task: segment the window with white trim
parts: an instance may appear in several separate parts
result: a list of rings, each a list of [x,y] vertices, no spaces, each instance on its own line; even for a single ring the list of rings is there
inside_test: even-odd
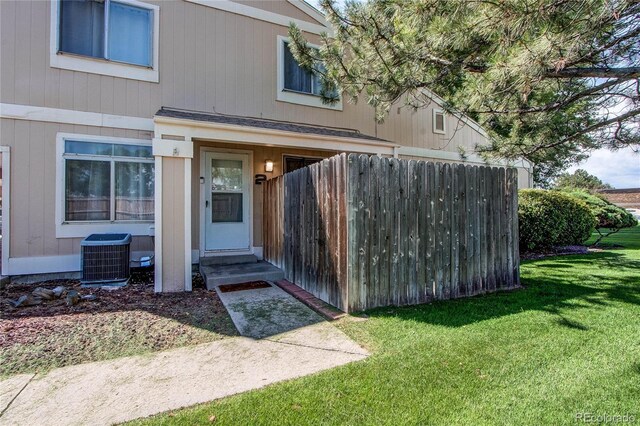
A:
[[[278,63],[278,81],[277,100],[297,104],[322,108],[338,110],[342,110],[342,99],[332,104],[323,102],[321,95],[321,76],[300,66],[294,57],[289,47],[289,41],[286,37],[278,36],[278,53],[277,57]],[[311,45],[314,49],[316,46]]]
[[[50,36],[50,67],[143,81],[159,82],[159,6],[136,0],[52,0],[51,7]]]
[[[154,222],[154,162],[151,145],[142,145],[99,142],[71,139],[65,139],[63,158],[63,219],[64,223],[95,222],[121,223],[128,222]]]
[[[153,13],[152,9],[113,0],[61,0],[59,16],[59,52],[69,53],[148,67],[153,66]]]
[[[433,109],[433,133],[440,134],[446,134],[446,117],[444,111],[440,109]]]

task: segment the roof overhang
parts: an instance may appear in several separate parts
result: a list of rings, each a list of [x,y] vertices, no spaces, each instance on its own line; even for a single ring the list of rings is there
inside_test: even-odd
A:
[[[294,132],[220,123],[209,122],[179,118],[161,116],[155,115],[154,120],[154,127],[155,137],[163,139],[181,137],[188,139],[232,143],[282,147],[290,147],[342,152],[350,152],[387,155],[394,155],[400,146],[396,143],[356,138],[331,136],[315,134]]]

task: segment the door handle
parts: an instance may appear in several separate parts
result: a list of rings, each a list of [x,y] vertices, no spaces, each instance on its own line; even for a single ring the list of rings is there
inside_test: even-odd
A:
[[[208,208],[209,206],[209,202],[207,199],[205,202],[205,207]]]

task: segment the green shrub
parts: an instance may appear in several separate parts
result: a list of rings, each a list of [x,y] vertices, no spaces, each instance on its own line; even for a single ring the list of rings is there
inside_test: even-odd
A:
[[[596,219],[587,205],[583,202],[569,195],[554,191],[528,189],[519,191],[519,206],[518,210],[519,218],[520,247],[522,251],[529,251],[545,249],[555,246],[573,245],[582,244],[590,237],[596,224]]]
[[[638,222],[632,214],[626,210],[613,204],[606,200],[596,195],[591,194],[585,191],[576,190],[565,193],[571,196],[581,200],[586,203],[597,220],[596,229],[600,236],[593,245],[596,245],[605,237],[617,232],[621,229],[636,226]],[[605,230],[609,230],[607,233]]]

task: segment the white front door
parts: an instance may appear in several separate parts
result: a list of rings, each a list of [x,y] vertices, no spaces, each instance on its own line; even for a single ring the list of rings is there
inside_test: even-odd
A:
[[[205,251],[232,250],[244,251],[250,249],[250,223],[251,219],[250,210],[250,167],[248,154],[207,152],[205,154],[205,209]]]

